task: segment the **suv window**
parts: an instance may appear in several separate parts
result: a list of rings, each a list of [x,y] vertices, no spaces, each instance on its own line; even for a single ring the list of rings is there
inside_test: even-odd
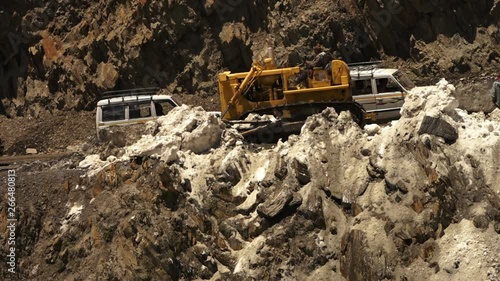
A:
[[[369,79],[365,80],[355,80],[354,82],[353,95],[361,95],[372,94],[371,84],[371,80]]]
[[[395,81],[393,79],[389,79],[387,85],[386,91],[389,92],[402,92],[401,86]]]
[[[115,121],[124,120],[125,118],[125,112],[126,106],[124,105],[111,105],[107,106],[103,106],[102,109],[102,121],[106,122],[109,121]]]
[[[151,117],[151,113],[150,102],[146,102],[148,103],[142,103],[136,104],[138,103],[133,103],[129,104],[129,119],[133,119]]]
[[[385,78],[379,78],[381,79],[376,79],[377,91],[379,93],[394,92],[398,92],[402,91],[402,90],[399,84],[396,83],[393,79]]]
[[[403,72],[399,71],[398,71],[393,74],[393,75],[406,90],[410,90],[414,88],[415,86],[415,85]]]
[[[154,104],[157,117],[158,116],[162,116],[167,114],[175,107],[177,106],[172,103],[173,102],[165,101],[154,101]]]

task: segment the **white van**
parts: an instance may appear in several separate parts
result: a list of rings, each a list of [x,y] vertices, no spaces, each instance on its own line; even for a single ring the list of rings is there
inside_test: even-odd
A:
[[[354,66],[350,65],[350,74],[352,82],[352,89],[353,99],[362,105],[368,113],[374,113],[377,120],[392,119],[400,118],[400,110],[404,102],[405,97],[415,85],[400,71],[396,69],[379,68],[368,66]]]
[[[106,128],[113,126],[120,126],[138,124],[153,120],[166,114],[175,107],[180,106],[181,103],[176,100],[172,97],[168,95],[157,95],[159,88],[142,88],[136,89],[105,92],[102,99],[98,101],[97,105],[96,120],[97,136],[101,140],[101,132]]]

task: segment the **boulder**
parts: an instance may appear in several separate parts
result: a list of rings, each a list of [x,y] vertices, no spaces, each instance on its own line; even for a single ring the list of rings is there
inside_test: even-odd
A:
[[[429,116],[425,116],[422,122],[418,132],[420,134],[429,134],[441,137],[448,143],[454,143],[458,138],[458,133],[456,129],[449,123],[441,118],[437,118]]]
[[[257,210],[258,214],[266,218],[271,219],[276,217],[286,209],[289,204],[294,198],[292,192],[288,189],[282,189],[276,196],[268,198],[264,203],[258,206]],[[293,200],[296,201],[298,200]]]

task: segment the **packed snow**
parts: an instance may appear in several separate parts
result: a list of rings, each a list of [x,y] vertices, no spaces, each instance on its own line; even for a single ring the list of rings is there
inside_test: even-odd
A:
[[[325,155],[320,151],[337,150],[334,157],[340,157],[342,163],[352,163],[357,156],[346,152],[355,149],[369,149],[376,152],[378,163],[383,167],[385,159],[390,159],[396,148],[392,144],[397,139],[415,137],[423,116],[440,117],[458,130],[459,137],[453,148],[463,152],[464,157],[468,154],[481,157],[481,161],[485,161],[485,176],[490,187],[499,181],[500,164],[493,151],[499,150],[500,118],[489,118],[481,113],[470,114],[458,108],[458,102],[450,95],[456,88],[443,79],[432,87],[417,87],[409,94],[401,111],[401,119],[381,127],[376,124],[368,124],[361,130],[348,125],[346,130],[340,133],[334,130],[325,131],[334,141],[331,145],[316,140],[317,130],[325,130],[326,124],[335,119],[343,124],[347,124],[351,118],[346,112],[336,113],[331,109],[310,118],[304,126],[299,137],[292,136],[287,142],[279,142],[273,151],[265,151],[256,155],[248,153],[240,135],[233,128],[226,128],[223,122],[217,117],[204,111],[201,107],[191,107],[184,105],[173,110],[169,114],[147,124],[153,134],[143,136],[136,142],[123,148],[123,154],[118,158],[111,157],[103,161],[99,155],[90,155],[80,162],[79,168],[88,169],[88,175],[93,176],[114,161],[126,161],[133,157],[153,157],[169,163],[180,162],[191,162],[189,158],[196,157],[197,162],[208,162],[211,157],[221,157],[221,170],[237,172],[242,179],[233,189],[233,195],[244,197],[251,193],[246,190],[253,187],[253,182],[258,182],[264,179],[269,162],[267,154],[277,153],[287,161],[295,160],[307,165],[311,160],[318,161],[334,155]],[[350,201],[352,189],[362,189],[367,176],[353,165],[336,167],[337,171],[343,170],[344,179],[336,179],[328,184],[340,184],[342,190],[350,187],[343,196],[345,200]],[[250,114],[250,120],[275,120],[270,117],[261,118]],[[425,142],[429,140],[429,136],[425,135],[420,138]],[[192,171],[190,177],[198,172]]]
[[[189,196],[201,204],[211,195],[207,183],[221,177],[231,183],[231,195],[242,202],[237,208],[238,212],[248,213],[264,200],[261,194],[271,187],[275,177],[282,177],[283,189],[290,183],[301,182],[297,191],[302,197],[303,205],[314,199],[315,190],[325,190],[330,197],[348,205],[356,203],[362,208],[385,214],[392,221],[405,220],[419,222],[432,215],[427,210],[415,217],[415,209],[409,208],[416,198],[427,196],[422,190],[439,179],[448,177],[452,171],[459,171],[468,187],[476,188],[479,168],[486,185],[498,194],[500,190],[500,163],[497,159],[500,148],[500,111],[493,112],[490,116],[480,113],[469,114],[458,108],[458,103],[452,96],[455,87],[443,79],[434,87],[416,88],[409,94],[401,111],[401,120],[382,125],[370,124],[360,129],[347,112],[336,113],[334,109],[327,109],[321,113],[308,118],[299,136],[292,136],[286,141],[280,141],[272,147],[255,149],[255,145],[245,143],[241,135],[233,128],[226,128],[221,120],[197,107],[181,106],[167,115],[147,124],[153,133],[144,136],[136,142],[123,148],[120,158],[110,157],[103,161],[98,155],[90,155],[78,165],[91,177],[103,170],[109,164],[118,161],[128,161],[134,157],[146,157],[157,158],[179,171],[182,181],[191,181]],[[447,144],[440,136],[418,132],[425,116],[442,119],[458,132],[458,140]],[[252,241],[243,243],[243,249],[235,253],[237,260],[234,272],[249,271],[252,263],[259,258],[257,253],[265,241],[265,236],[259,236]],[[382,251],[384,247],[372,246],[382,242],[393,246],[390,238],[378,239],[375,234],[384,232],[384,220],[376,219],[365,214],[356,218],[363,221],[358,228],[374,230],[368,237],[371,247]],[[449,268],[455,260],[450,257],[461,255],[463,261],[473,261],[463,257],[467,244],[454,238],[450,235],[444,236],[441,244],[453,245],[453,249],[441,255],[437,260],[441,267]],[[410,194],[398,204],[387,200],[387,188],[399,189],[402,194]],[[463,239],[482,235],[476,231],[469,232],[462,230],[465,222],[448,229],[453,233],[464,233]],[[484,277],[486,270],[491,270],[490,254],[486,257],[476,257],[489,265],[474,271]],[[278,175],[284,166],[289,174]],[[247,219],[258,215],[253,211]],[[373,180],[378,177],[385,181]],[[426,152],[418,147],[426,147]]]

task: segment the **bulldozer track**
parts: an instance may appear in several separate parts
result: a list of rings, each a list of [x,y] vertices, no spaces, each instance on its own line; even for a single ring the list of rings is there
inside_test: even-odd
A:
[[[247,112],[240,117],[240,119],[244,119],[250,113],[254,113],[262,115],[266,114],[273,115],[278,118],[275,113],[279,111],[288,110],[292,109],[299,110],[303,109],[304,110],[316,108],[319,113],[328,107],[331,107],[335,109],[338,114],[341,111],[350,111],[352,115],[355,122],[361,127],[363,127],[365,122],[364,118],[363,107],[359,103],[352,101],[327,101],[325,102],[301,103],[259,109]],[[283,120],[286,121],[295,121],[304,120],[313,114],[305,114],[297,118],[290,120]]]
[[[288,119],[284,118],[277,122],[263,121],[254,121],[255,127],[241,130],[240,131],[245,138],[251,142],[264,143],[274,142],[283,137],[286,138],[291,134],[295,134],[299,132],[306,119],[313,114],[321,112],[328,107],[334,108],[336,112],[347,111],[351,112],[354,121],[362,128],[365,123],[363,107],[359,103],[348,101],[330,101],[326,102],[302,103],[276,107],[264,108],[245,113],[241,118],[245,117],[250,113],[273,115],[279,119],[279,113],[285,110],[294,110],[296,113],[292,119]],[[237,120],[228,122],[233,124],[246,123],[251,123],[253,122]]]

